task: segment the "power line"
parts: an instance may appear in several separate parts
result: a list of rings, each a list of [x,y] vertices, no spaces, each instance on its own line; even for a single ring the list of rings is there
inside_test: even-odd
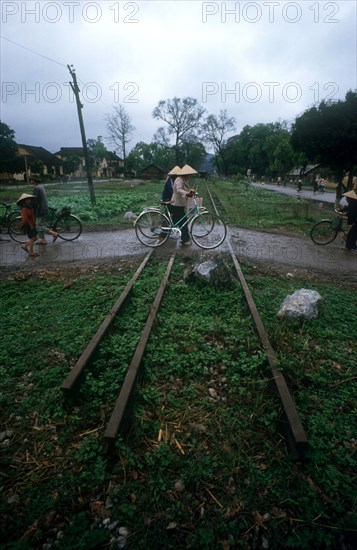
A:
[[[43,58],[49,61],[67,69],[69,65],[66,65],[46,56],[23,45],[16,42],[16,41],[9,39],[6,37],[0,34],[0,38],[9,42],[33,54]],[[100,98],[99,100],[105,107],[110,108],[111,106]],[[134,134],[135,134],[140,138],[146,138],[135,129]],[[84,83],[79,79],[78,79],[81,84],[84,85]]]
[[[1,35],[0,34],[0,38],[1,38],[11,43],[28,51],[43,58],[52,62],[63,67],[67,68],[67,66],[66,65],[59,62],[41,54],[27,47],[16,42]]]

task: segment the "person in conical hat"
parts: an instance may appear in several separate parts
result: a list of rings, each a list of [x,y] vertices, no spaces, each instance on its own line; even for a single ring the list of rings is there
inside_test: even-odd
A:
[[[180,170],[174,183],[173,194],[171,202],[171,211],[173,222],[178,224],[181,230],[181,246],[191,246],[188,229],[188,224],[184,225],[185,221],[184,217],[187,207],[187,198],[194,196],[195,189],[189,187],[189,176],[196,174],[198,172],[186,163]]]
[[[190,166],[191,165],[186,164],[180,170],[178,175],[183,176],[190,176],[198,173],[195,169]]]
[[[46,245],[47,243],[45,236],[45,233],[52,235],[54,241],[59,237],[58,232],[52,230],[51,228],[47,227],[47,219],[49,210],[48,205],[47,197],[45,189],[41,182],[41,180],[37,178],[31,178],[30,182],[33,186],[33,192],[36,198],[36,212],[37,228],[39,240],[38,240],[37,244]]]
[[[34,244],[38,237],[38,234],[36,226],[36,220],[35,211],[33,206],[35,203],[36,197],[27,193],[23,193],[20,197],[17,202],[21,209],[20,212],[22,223],[22,227],[23,231],[27,236],[29,240],[25,244],[21,245],[21,248],[32,257],[34,256],[38,256],[38,254],[34,252]]]
[[[347,201],[347,206],[341,209],[341,211],[347,212],[347,224],[352,226],[350,228],[346,238],[346,245],[345,250],[350,252],[357,249],[357,194],[355,190],[351,190],[343,194]]]
[[[31,199],[31,201],[35,201],[36,199],[37,198],[33,195],[26,193],[22,193],[22,194],[18,200],[17,200],[16,204],[21,207],[22,207],[25,202],[27,199]]]
[[[171,169],[168,173],[168,175],[172,176],[176,176],[180,174],[181,169],[177,164],[175,167]]]
[[[168,172],[163,191],[162,196],[161,198],[162,202],[168,203],[172,200],[174,182],[180,170],[180,166],[176,166],[173,168]]]

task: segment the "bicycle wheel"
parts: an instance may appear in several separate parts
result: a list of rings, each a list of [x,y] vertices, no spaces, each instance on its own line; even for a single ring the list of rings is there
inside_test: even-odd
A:
[[[80,219],[70,213],[69,215],[64,216],[57,219],[54,226],[53,225],[53,230],[59,233],[59,238],[67,241],[71,241],[77,239],[81,235],[82,231],[82,225]]]
[[[19,243],[24,243],[28,241],[28,239],[27,235],[23,233],[22,226],[22,220],[21,216],[18,216],[13,219],[10,222],[8,226],[8,233],[11,238],[15,241]]]
[[[167,217],[159,210],[149,210],[141,213],[135,222],[135,232],[138,239],[143,245],[151,247],[157,247],[166,242],[171,232],[171,225]]]
[[[201,248],[206,249],[212,249],[221,245],[226,238],[227,230],[225,223],[220,217],[207,211],[199,213],[193,220],[191,225],[190,232],[192,240]]]
[[[310,232],[310,236],[313,242],[318,245],[326,245],[332,242],[337,236],[338,232],[333,228],[331,220],[322,220],[313,226]]]

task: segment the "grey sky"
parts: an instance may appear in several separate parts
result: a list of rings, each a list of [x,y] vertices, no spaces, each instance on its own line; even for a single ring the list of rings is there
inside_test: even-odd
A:
[[[136,129],[130,147],[139,141],[150,142],[160,123],[152,118],[152,112],[160,100],[176,97],[194,97],[211,113],[218,114],[220,109],[227,109],[229,115],[237,119],[237,132],[244,126],[283,120],[293,121],[296,116],[315,103],[325,99],[343,99],[348,90],[357,88],[357,45],[356,40],[357,0],[331,1],[318,0],[278,1],[203,2],[194,0],[98,1],[3,1],[1,8],[1,119],[15,131],[16,142],[45,147],[53,153],[62,147],[81,146],[81,140],[75,101],[69,85],[70,77],[67,64],[74,65],[82,93],[83,113],[87,138],[102,136],[107,144],[107,132],[104,117],[118,101],[125,106]]]

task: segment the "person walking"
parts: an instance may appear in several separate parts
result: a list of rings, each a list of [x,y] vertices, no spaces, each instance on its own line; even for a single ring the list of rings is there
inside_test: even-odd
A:
[[[36,218],[34,206],[34,202],[36,198],[34,195],[23,193],[18,200],[17,204],[20,208],[20,212],[22,223],[22,230],[27,236],[29,240],[25,244],[21,245],[21,248],[32,257],[38,256],[38,253],[34,252],[34,244],[38,237],[38,234],[36,226]]]
[[[39,179],[35,178],[31,178],[30,183],[34,186],[33,193],[37,201],[36,208],[37,229],[39,238],[39,244],[44,245],[48,244],[45,238],[45,233],[52,235],[54,242],[58,237],[58,233],[52,230],[46,226],[46,219],[48,215],[48,204],[46,192],[44,187]]]
[[[192,175],[197,174],[197,171],[187,164],[181,168],[174,183],[173,192],[171,203],[171,213],[174,224],[178,223],[178,226],[181,230],[181,246],[189,246],[191,245],[188,228],[188,224],[185,224],[186,219],[184,217],[187,210],[187,199],[194,196],[195,189],[189,187],[189,177]]]
[[[357,194],[355,190],[351,190],[343,194],[347,201],[347,205],[339,210],[347,213],[347,223],[351,226],[347,235],[346,239],[346,243],[345,250],[350,252],[357,249]]]
[[[317,177],[316,177],[313,182],[313,191],[314,195],[318,192],[319,188],[319,181]]]

